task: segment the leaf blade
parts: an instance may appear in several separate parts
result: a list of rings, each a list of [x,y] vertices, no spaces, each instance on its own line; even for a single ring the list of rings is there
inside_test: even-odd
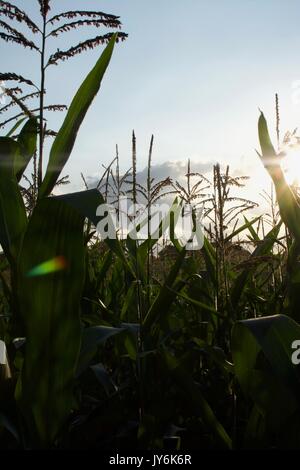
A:
[[[65,119],[53,143],[45,176],[39,191],[39,198],[49,195],[53,189],[58,178],[72,151],[77,135],[78,131],[89,108],[100,88],[101,82],[110,61],[113,51],[117,35],[115,33],[94,67],[88,75],[78,90],[71,104]]]

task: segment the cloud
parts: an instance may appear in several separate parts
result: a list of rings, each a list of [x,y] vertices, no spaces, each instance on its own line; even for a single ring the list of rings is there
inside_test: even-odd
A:
[[[152,166],[151,171],[152,178],[155,178],[155,183],[168,177],[175,181],[183,182],[185,178],[187,171],[187,162],[181,161],[168,161],[161,164],[157,164]],[[215,161],[201,162],[197,162],[191,161],[191,172],[200,173],[206,175],[212,171],[213,166],[216,162]],[[139,184],[145,185],[147,180],[147,166],[141,171],[137,172],[137,180]],[[99,176],[89,176],[85,178],[90,189],[96,187],[99,181]]]
[[[179,161],[168,161],[162,164],[152,165],[152,175],[156,180],[163,179],[169,177],[175,180],[179,180],[185,177],[187,170],[187,162]],[[213,166],[215,162],[209,162],[204,163],[200,162],[191,162],[191,171],[200,173],[205,174],[211,171]],[[147,168],[138,173],[138,178],[146,181],[147,175]]]

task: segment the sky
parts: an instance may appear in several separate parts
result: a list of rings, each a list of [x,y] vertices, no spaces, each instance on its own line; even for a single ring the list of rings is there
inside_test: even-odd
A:
[[[298,54],[300,43],[300,0],[59,0],[52,0],[52,14],[75,9],[97,10],[120,15],[124,31],[129,35],[126,41],[117,45],[99,93],[92,105],[81,128],[72,155],[62,174],[69,174],[71,181],[68,190],[79,190],[82,186],[80,173],[95,178],[102,173],[102,165],[108,165],[115,154],[115,145],[118,144],[122,171],[131,166],[131,135],[133,128],[137,137],[138,170],[142,173],[146,165],[151,133],[155,136],[153,162],[163,173],[177,166],[184,172],[184,163],[189,157],[196,168],[205,171],[215,162],[230,166],[233,173],[250,175],[249,194],[254,197],[269,185],[269,180],[255,152],[258,147],[257,124],[260,109],[264,111],[269,123],[271,133],[275,141],[275,93],[279,93],[281,126],[281,134],[300,125],[300,61]],[[46,84],[48,104],[55,102],[69,104],[77,89],[100,55],[102,47],[49,68]],[[16,72],[35,79],[38,73],[38,56],[22,48],[1,42],[1,71]],[[83,28],[73,33],[64,33],[57,42],[51,39],[48,46],[48,52],[67,49],[73,44],[100,33],[93,28]],[[35,21],[38,17],[38,2],[34,0],[13,0],[15,4],[26,11]],[[58,130],[64,115],[48,117],[50,125]]]

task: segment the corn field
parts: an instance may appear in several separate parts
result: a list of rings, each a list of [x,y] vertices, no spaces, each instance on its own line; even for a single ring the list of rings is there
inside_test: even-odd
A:
[[[146,183],[137,179],[138,148],[136,134],[132,133],[132,163],[127,172],[121,172],[119,148],[110,165],[105,167],[96,187],[90,188],[88,179],[83,175],[84,191],[55,195],[57,186],[67,184],[68,178],[61,173],[71,155],[78,131],[106,73],[117,42],[125,40],[127,35],[119,31],[91,39],[65,52],[55,52],[47,61],[45,55],[46,28],[55,25],[52,36],[80,27],[82,22],[114,29],[122,28],[118,17],[98,12],[67,12],[58,17],[49,18],[51,1],[39,0],[41,23],[39,27],[22,11],[8,2],[0,0],[1,38],[35,50],[36,44],[8,25],[6,19],[23,24],[34,37],[42,36],[40,85],[13,73],[0,73],[0,79],[19,84],[5,89],[11,101],[0,109],[1,115],[18,108],[19,112],[1,122],[0,153],[0,391],[0,449],[171,449],[175,451],[231,449],[300,449],[300,378],[297,351],[300,346],[300,205],[297,187],[287,185],[281,165],[282,152],[273,146],[264,114],[260,113],[258,122],[259,150],[256,163],[270,175],[271,191],[262,195],[269,206],[268,212],[262,211],[259,204],[241,196],[248,180],[247,176],[231,176],[230,166],[214,165],[210,175],[193,172],[192,163],[188,159],[184,181],[175,181],[170,177],[157,182],[152,176],[152,164],[155,147],[154,136],[150,141]],[[164,220],[155,228],[159,235],[153,239],[151,230],[141,242],[127,234],[103,239],[96,228],[104,217],[96,209],[107,202],[114,207],[119,219],[124,196],[134,205],[144,204],[148,222],[155,204],[170,201],[175,214],[180,215],[187,204],[202,211],[203,242],[200,250],[189,251],[186,245],[174,236],[165,237]],[[66,112],[62,126],[57,132],[47,128],[45,112],[66,110],[65,105],[45,105],[44,81],[47,67],[102,44],[107,44],[100,57],[79,88]],[[52,139],[48,163],[44,168],[46,137]],[[57,22],[71,19],[73,24],[57,26]],[[279,112],[277,95],[276,104],[279,141]],[[37,108],[29,106],[30,100],[37,100]]]

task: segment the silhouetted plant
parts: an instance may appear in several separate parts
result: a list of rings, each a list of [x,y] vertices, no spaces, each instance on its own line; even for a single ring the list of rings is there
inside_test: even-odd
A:
[[[100,11],[87,11],[83,10],[71,11],[65,11],[49,18],[52,0],[38,0],[41,18],[41,22],[37,24],[30,19],[26,12],[9,2],[0,0],[0,26],[0,39],[28,48],[39,55],[40,69],[39,86],[32,80],[12,72],[0,73],[0,80],[7,82],[16,82],[20,84],[29,86],[31,89],[28,93],[24,93],[21,87],[6,87],[6,93],[10,99],[9,103],[0,109],[0,114],[6,112],[17,105],[22,111],[0,123],[0,127],[4,127],[11,122],[24,116],[32,117],[32,115],[38,115],[39,139],[38,159],[36,167],[37,174],[34,178],[37,182],[37,189],[41,186],[43,171],[43,156],[44,140],[46,136],[55,136],[56,132],[46,128],[45,111],[64,111],[67,107],[58,103],[45,106],[45,100],[46,92],[45,88],[47,68],[52,65],[58,65],[60,61],[64,61],[86,51],[108,43],[112,36],[112,33],[95,36],[77,44],[64,51],[58,50],[46,58],[46,47],[48,38],[55,38],[62,34],[75,30],[83,26],[101,27],[113,29],[121,29],[121,23],[118,16],[104,13]],[[6,21],[10,20],[23,26],[28,30],[23,34]],[[39,98],[39,105],[32,108],[26,103],[34,98]],[[123,41],[128,35],[124,33],[119,31],[117,39]],[[40,40],[40,45],[36,41],[37,36]],[[34,36],[29,38],[28,33]]]

